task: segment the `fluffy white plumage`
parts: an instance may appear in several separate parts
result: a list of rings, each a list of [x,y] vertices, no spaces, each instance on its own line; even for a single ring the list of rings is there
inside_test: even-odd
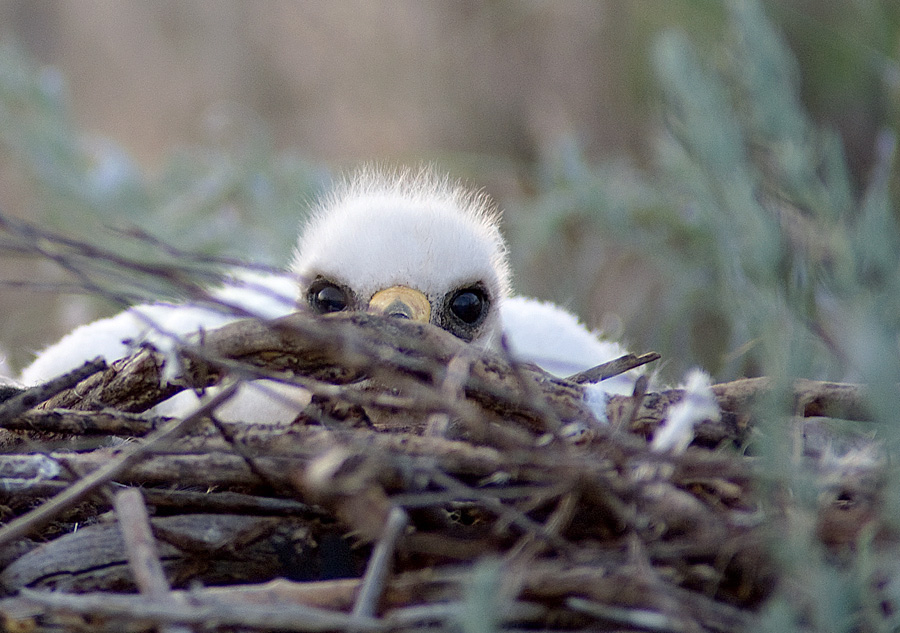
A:
[[[360,297],[369,298],[380,290],[396,285],[412,286],[423,292],[433,304],[451,290],[475,282],[482,282],[495,297],[505,297],[511,292],[505,242],[497,224],[498,215],[488,198],[426,172],[416,175],[408,173],[390,181],[374,172],[364,172],[345,183],[319,204],[301,233],[292,268],[302,280],[322,275],[348,285]],[[488,330],[495,330],[497,322],[492,319]]]
[[[206,307],[190,304],[155,303],[135,306],[108,318],[101,319],[78,327],[54,344],[39,353],[33,362],[23,370],[19,379],[23,384],[32,385],[52,378],[72,369],[93,358],[101,356],[109,362],[124,357],[138,349],[142,343],[149,343],[165,353],[171,351],[182,337],[204,330],[214,329],[235,320],[234,313],[223,306],[228,305],[244,310],[260,318],[276,318],[292,312],[296,302],[296,284],[289,276],[243,272],[211,294],[224,305],[220,307]]]
[[[11,378],[12,374],[5,355],[0,348],[0,387],[4,386],[9,387],[19,387],[19,383]]]
[[[548,372],[561,377],[572,375],[628,353],[626,349],[617,342],[603,339],[601,334],[589,331],[573,314],[554,304],[531,298],[518,296],[509,298],[501,304],[501,320],[508,345],[514,357],[536,364]],[[628,395],[633,392],[635,377],[631,372],[601,382],[604,392]]]
[[[573,315],[556,306],[527,298],[511,298],[506,246],[498,227],[499,215],[485,195],[471,192],[427,171],[387,175],[366,170],[349,179],[316,207],[301,231],[290,275],[241,274],[230,284],[213,292],[218,298],[266,319],[281,316],[297,309],[321,313],[342,309],[377,310],[393,315],[398,304],[424,295],[422,314],[411,312],[474,344],[489,348],[497,346],[503,331],[515,358],[537,364],[557,375],[570,375],[624,354],[619,344],[603,341],[583,327]],[[81,326],[44,351],[21,374],[22,383],[33,384],[46,380],[101,354],[109,361],[125,356],[144,340],[165,351],[172,349],[177,338],[223,325],[236,318],[229,313],[195,305],[156,304],[137,306],[112,317]],[[290,421],[306,401],[297,391],[268,381],[256,381],[243,388],[245,393],[231,402],[222,417],[252,421]],[[605,394],[630,392],[634,377],[629,375],[588,390],[587,399],[601,420],[605,414]],[[184,394],[161,406],[162,413],[183,413],[196,402],[196,395]],[[170,364],[170,377],[177,373],[177,366]]]
[[[683,452],[694,438],[695,426],[705,420],[717,421],[721,413],[712,387],[710,376],[703,371],[695,368],[688,373],[683,387],[684,393],[683,399],[668,410],[665,419],[654,435],[651,445],[651,449],[662,452],[670,451],[676,453]]]

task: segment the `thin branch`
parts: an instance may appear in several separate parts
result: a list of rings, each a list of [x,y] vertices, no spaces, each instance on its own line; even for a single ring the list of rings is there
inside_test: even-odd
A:
[[[352,613],[355,617],[366,617],[373,616],[376,612],[380,598],[385,589],[385,583],[390,571],[392,558],[398,542],[402,537],[407,527],[409,519],[406,512],[398,507],[394,507],[389,513],[383,532],[372,552]]]
[[[213,398],[189,417],[183,420],[175,420],[148,437],[146,442],[126,445],[120,452],[106,463],[78,481],[61,493],[45,502],[36,508],[0,527],[0,547],[41,528],[65,510],[73,506],[94,492],[100,487],[135,465],[148,454],[160,450],[188,432],[202,421],[220,405],[229,399],[236,391],[238,385],[231,385]]]
[[[465,343],[437,327],[360,313],[337,314],[326,318],[297,313],[268,323],[249,320],[236,322],[205,333],[200,343],[186,347],[188,382],[197,387],[209,386],[219,378],[221,370],[215,359],[229,359],[281,371],[289,371],[338,383],[352,382],[367,376],[381,384],[398,385],[413,381],[421,387],[431,388],[440,383],[450,359],[464,349]],[[560,421],[591,419],[592,415],[584,401],[582,387],[550,375],[537,368],[512,364],[499,357],[488,355],[474,359],[463,383],[467,400],[504,418],[517,417],[539,432],[545,432],[547,414]],[[62,393],[44,404],[42,408],[100,409],[110,406],[126,411],[143,411],[182,390],[186,384],[160,384],[160,369],[165,359],[158,353],[145,349],[81,383],[77,389]],[[455,405],[437,390],[431,398],[453,412]]]
[[[15,431],[31,431],[45,434],[80,436],[106,435],[129,437],[142,437],[173,420],[168,417],[147,416],[117,411],[113,409],[105,409],[101,411],[77,411],[66,409],[53,409],[51,410],[32,410],[24,412],[0,424],[0,428]]]
[[[255,629],[279,629],[312,633],[337,630],[380,631],[387,627],[376,619],[351,616],[338,612],[304,606],[280,604],[276,610],[269,606],[257,606],[245,603],[237,605],[213,599],[202,600],[194,597],[190,602],[177,603],[148,600],[145,596],[102,592],[87,594],[79,594],[21,589],[22,596],[38,605],[88,616],[120,618],[126,621],[147,621],[158,624],[183,624],[187,625],[247,627]]]
[[[568,380],[577,384],[596,383],[621,374],[654,361],[660,359],[661,355],[655,352],[650,352],[638,356],[631,354],[627,354],[587,370],[580,372],[568,377]]]
[[[435,483],[451,491],[472,496],[476,498],[490,510],[496,513],[502,518],[521,529],[526,533],[531,534],[545,541],[564,554],[571,553],[572,549],[572,544],[568,542],[546,526],[537,522],[530,518],[523,512],[507,506],[498,499],[485,492],[472,489],[456,479],[440,471],[431,473]]]
[[[139,591],[151,600],[168,600],[170,588],[165,576],[157,551],[155,540],[150,527],[149,516],[140,491],[134,488],[127,488],[116,492],[114,499],[114,508],[131,570]]]
[[[149,600],[177,605],[177,601],[171,593],[169,584],[164,573],[150,525],[148,513],[141,492],[134,488],[128,488],[118,492],[114,497],[113,503],[130,568],[139,592]],[[180,626],[161,626],[161,633],[189,633],[188,629]]]
[[[4,426],[20,414],[50,399],[60,393],[74,387],[83,380],[107,368],[106,362],[101,358],[86,362],[81,366],[54,379],[28,389],[0,403],[0,426]]]

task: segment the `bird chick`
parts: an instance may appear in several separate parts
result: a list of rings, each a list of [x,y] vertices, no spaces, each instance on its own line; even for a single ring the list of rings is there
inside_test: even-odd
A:
[[[471,192],[429,172],[405,173],[391,180],[375,172],[365,171],[347,181],[318,205],[302,232],[291,269],[300,279],[299,306],[316,314],[352,310],[364,310],[431,323],[466,341],[488,346],[498,343],[501,330],[499,306],[509,294],[510,285],[506,246],[498,226],[499,215],[486,196]]]
[[[212,292],[214,296],[264,318],[274,318],[298,310],[319,314],[361,310],[433,324],[482,349],[498,349],[504,333],[515,358],[542,366],[553,373],[577,373],[625,353],[616,343],[602,342],[562,308],[532,300],[510,297],[510,275],[506,244],[499,229],[499,212],[484,194],[472,192],[428,170],[386,173],[368,169],[356,173],[319,202],[303,225],[288,275],[238,274],[235,283]],[[213,307],[188,304],[146,304],[80,327],[41,353],[19,378],[27,385],[45,381],[101,354],[110,362],[127,355],[136,345],[146,341],[165,351],[172,350],[179,339],[238,318]],[[241,396],[226,404],[233,409],[229,417],[250,421],[293,418],[304,402],[292,390],[271,381],[252,381],[247,388],[259,391],[258,397]],[[184,413],[192,394],[176,396],[161,412],[172,414]],[[588,394],[599,418],[603,418],[606,388]],[[634,379],[630,377],[622,384],[611,391],[626,391]],[[169,372],[178,370],[173,357]]]

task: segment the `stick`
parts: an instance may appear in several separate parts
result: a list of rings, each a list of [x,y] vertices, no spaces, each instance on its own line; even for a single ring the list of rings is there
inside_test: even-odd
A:
[[[54,379],[28,389],[0,403],[0,426],[4,426],[8,422],[20,414],[34,407],[66,390],[74,387],[84,379],[106,369],[107,365],[104,359],[98,358],[87,362],[81,366]]]
[[[632,354],[627,354],[621,357],[568,377],[568,380],[577,384],[596,383],[606,379],[610,378],[659,359],[661,355],[655,352],[650,352],[639,356]]]
[[[392,557],[399,539],[403,536],[409,520],[406,512],[398,507],[393,507],[390,512],[382,534],[373,551],[364,575],[352,613],[354,617],[362,618],[374,615],[380,599],[385,589],[385,582],[390,570]]]
[[[139,591],[152,600],[168,600],[170,588],[157,552],[155,540],[150,527],[149,517],[141,492],[134,488],[128,488],[118,492],[114,498],[114,506],[130,567]]]
[[[114,498],[114,505],[130,568],[139,592],[150,600],[177,605],[178,601],[172,596],[158,553],[155,539],[152,533],[147,510],[141,492],[134,488],[128,488],[117,493]],[[189,633],[189,630],[181,626],[160,626],[161,633]]]
[[[25,411],[7,420],[0,423],[0,427],[14,431],[32,431],[40,433],[71,435],[75,436],[94,435],[110,435],[132,437],[141,437],[171,421],[169,417],[147,417],[139,414],[127,413],[110,409],[89,412],[64,409],[34,410]]]
[[[237,384],[233,384],[217,395],[191,415],[183,420],[174,420],[148,437],[146,442],[141,444],[129,444],[108,462],[76,482],[65,491],[50,499],[31,511],[9,522],[0,529],[0,548],[44,526],[60,513],[78,503],[101,486],[137,463],[147,454],[162,449],[174,440],[188,432],[234,394],[237,389]]]
[[[465,343],[435,326],[359,313],[329,315],[325,318],[296,313],[268,323],[254,320],[238,321],[204,333],[202,342],[185,348],[188,382],[193,386],[208,386],[216,382],[224,371],[238,375],[234,369],[216,359],[230,359],[244,362],[244,376],[251,376],[257,367],[290,372],[344,384],[369,376],[380,384],[394,385],[413,379],[437,393],[445,411],[453,407],[435,386],[446,373],[446,364],[465,347]],[[590,419],[591,413],[583,401],[582,386],[552,377],[535,367],[513,365],[500,356],[487,354],[474,359],[462,385],[466,397],[481,408],[506,417],[513,414],[535,430],[546,431],[546,425],[553,420]],[[145,349],[81,383],[77,389],[63,392],[41,406],[45,408],[101,409],[109,406],[128,412],[142,412],[185,388],[186,384],[160,384],[160,368],[165,360],[161,354]]]
[[[248,627],[259,629],[279,629],[314,633],[325,631],[345,630],[351,628],[361,631],[380,631],[387,628],[376,619],[352,617],[342,613],[318,608],[288,604],[279,604],[276,608],[243,603],[235,605],[224,601],[208,600],[193,600],[193,604],[172,603],[149,600],[145,596],[100,592],[79,594],[21,589],[21,596],[45,607],[87,615],[116,617],[131,621],[149,620],[160,624],[171,623],[204,625],[207,629],[219,626]]]

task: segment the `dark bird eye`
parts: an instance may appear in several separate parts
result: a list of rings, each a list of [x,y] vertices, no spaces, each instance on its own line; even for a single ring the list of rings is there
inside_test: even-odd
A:
[[[450,310],[454,316],[464,323],[469,325],[477,323],[482,317],[486,304],[484,294],[480,289],[474,288],[468,288],[457,291],[451,299],[449,303]]]
[[[311,307],[318,313],[323,314],[343,311],[348,308],[350,301],[349,297],[346,291],[340,287],[330,282],[322,282],[313,285],[308,294],[308,300]]]

